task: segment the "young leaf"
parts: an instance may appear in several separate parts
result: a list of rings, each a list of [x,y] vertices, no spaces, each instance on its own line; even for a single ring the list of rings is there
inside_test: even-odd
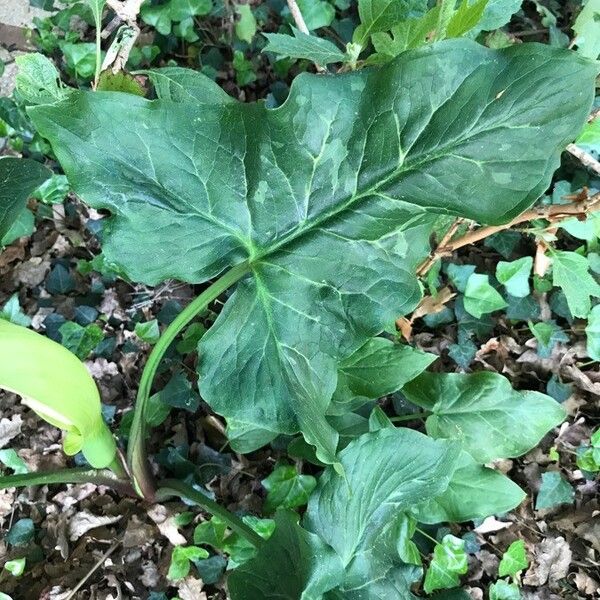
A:
[[[60,326],[59,331],[61,336],[61,344],[81,360],[86,360],[92,351],[102,340],[104,336],[102,329],[94,323],[83,327],[77,323],[69,321]]]
[[[61,86],[59,72],[51,61],[40,53],[31,53],[18,56],[14,59],[19,69],[15,80],[17,93],[28,104],[32,105],[54,103],[65,99],[68,95],[68,89]]]
[[[419,522],[433,524],[444,522],[453,522],[457,523],[484,518],[510,511],[520,504],[526,496],[525,492],[510,479],[501,473],[477,463],[469,454],[463,451],[460,456],[457,467],[452,476],[447,489],[439,496],[425,501],[412,508],[411,512]]]
[[[158,340],[160,336],[160,332],[157,319],[152,319],[151,321],[143,322],[136,323],[135,328],[135,333],[141,340],[150,344],[155,344]]]
[[[264,508],[267,513],[273,512],[276,508],[295,508],[303,505],[307,503],[311,493],[316,486],[316,479],[309,475],[301,475],[294,466],[288,465],[280,465],[265,479],[261,482],[263,486],[268,492]]]
[[[346,570],[344,582],[340,588],[341,598],[360,598],[361,590],[369,581],[380,580],[379,587],[390,595],[380,597],[395,597],[393,591],[407,593],[406,573],[398,561],[397,546],[398,533],[397,522],[411,505],[425,497],[440,495],[447,486],[454,469],[457,455],[456,448],[446,442],[435,441],[415,431],[406,429],[385,428],[372,433],[365,434],[350,443],[338,456],[346,475],[342,478],[331,466],[326,469],[310,499],[305,521],[306,528],[316,533],[338,553]]]
[[[173,581],[185,578],[189,573],[191,566],[190,561],[202,559],[209,557],[209,553],[205,550],[196,546],[176,546],[173,550],[170,564],[167,576],[168,579]]]
[[[422,562],[419,550],[417,546],[412,540],[416,530],[417,520],[410,515],[405,515],[398,521],[398,533],[397,548],[398,554],[402,561],[409,564],[420,566]]]
[[[201,523],[197,525],[194,531],[194,544],[207,544],[218,550],[222,550],[226,538],[227,524],[216,516],[214,516],[209,520]]]
[[[489,600],[522,600],[522,596],[517,585],[500,580],[490,586],[489,593]]]
[[[7,561],[4,565],[4,569],[8,571],[12,576],[17,577],[21,576],[25,572],[26,559],[24,556],[23,558],[15,559]]]
[[[474,273],[469,276],[464,293],[464,307],[467,312],[479,319],[484,314],[490,313],[503,308],[507,306],[507,304],[498,291],[490,285],[488,275],[478,274]]]
[[[228,579],[228,587],[232,600],[255,600],[259,598],[277,598],[283,600],[312,599],[322,598],[324,593],[336,587],[342,581],[343,569],[340,559],[333,550],[316,535],[305,530],[298,523],[298,516],[290,510],[278,510],[275,519],[276,525],[275,532],[260,549],[256,557],[235,570]]]
[[[553,508],[562,504],[572,504],[574,500],[575,492],[571,485],[562,476],[558,471],[549,471],[542,474],[542,483],[539,490],[535,506],[535,510]]]
[[[262,34],[267,38],[268,42],[263,51],[268,52],[272,52],[282,57],[287,57],[295,59],[306,59],[323,66],[332,63],[344,61],[346,55],[336,45],[329,41],[319,37],[305,34],[293,27],[292,26],[293,36],[284,34],[270,33]]]
[[[505,287],[507,292],[514,297],[522,298],[530,295],[529,277],[530,277],[533,264],[533,257],[527,256],[511,262],[499,261],[496,268],[496,279]]]
[[[6,449],[0,449],[0,463],[13,470],[14,474],[21,474],[30,472],[24,460],[20,457],[14,449],[10,448]]]
[[[235,24],[235,31],[237,38],[250,44],[256,33],[257,27],[257,23],[253,13],[249,4],[238,4],[235,8],[236,12],[239,16],[239,18]]]
[[[446,38],[460,37],[476,27],[481,20],[489,0],[477,0],[473,2],[470,0],[463,0],[456,9],[451,18],[446,29]]]
[[[506,24],[510,21],[512,15],[518,11],[521,7],[523,0],[488,0],[481,19],[478,24],[476,31],[491,31],[499,28]],[[469,0],[473,4],[478,0]]]
[[[65,445],[76,451],[82,451],[87,461],[95,468],[106,468],[113,460],[116,452],[115,440],[101,417],[100,399],[96,385],[83,364],[67,349],[46,337],[24,328],[0,319],[0,387],[23,397],[22,402],[49,423],[66,431]]]
[[[271,111],[262,104],[242,104],[215,94],[213,105],[194,100],[195,89],[206,89],[205,76],[169,69],[168,96],[152,102],[129,94],[71,91],[65,101],[28,110],[38,131],[48,138],[77,195],[93,207],[113,211],[103,243],[105,256],[132,280],[153,284],[171,277],[196,283],[208,280],[234,264],[228,282],[237,285],[215,323],[199,342],[201,395],[217,413],[250,426],[286,434],[302,431],[323,462],[335,462],[338,435],[324,417],[337,383],[336,365],[416,305],[421,292],[412,270],[427,253],[434,212],[459,215],[490,223],[506,222],[531,204],[546,187],[562,148],[581,128],[591,105],[596,65],[558,48],[522,44],[496,52],[461,38],[403,54],[383,67],[326,77],[306,74],[296,77],[285,105]],[[511,148],[509,160],[498,154],[499,143]],[[170,97],[177,84],[177,102]]]
[[[600,304],[593,307],[587,318],[587,325],[585,329],[587,340],[587,355],[593,360],[600,361]]]
[[[359,0],[358,5],[358,9],[361,25],[354,31],[353,41],[364,46],[373,33],[388,31],[406,19],[412,17],[418,17],[425,13],[427,6],[427,0]]]
[[[26,315],[22,310],[19,301],[18,293],[14,293],[6,303],[0,312],[0,319],[4,319],[16,325],[27,327],[31,324],[31,318]]]
[[[553,285],[561,287],[566,297],[569,308],[573,316],[585,318],[590,311],[591,307],[590,297],[600,297],[600,286],[589,272],[589,264],[586,257],[570,251],[554,251],[552,257]]]
[[[505,553],[504,553],[499,565],[498,571],[499,577],[511,576],[514,577],[521,571],[526,569],[529,565],[525,548],[525,544],[523,540],[517,540],[511,544]]]
[[[335,10],[332,4],[326,0],[297,0],[297,3],[306,25],[310,31],[331,25],[335,17]]]
[[[51,176],[51,172],[41,164],[30,159],[21,159],[7,156],[0,158],[0,240],[2,240],[25,208],[28,199],[39,185]]]
[[[467,555],[464,548],[465,544],[464,540],[457,538],[452,535],[445,535],[441,543],[436,545],[434,549],[434,555],[427,571],[424,583],[424,590],[428,594],[436,590],[453,588],[459,586],[459,575],[467,573],[468,568]]]
[[[434,413],[426,419],[427,433],[435,438],[458,440],[474,459],[482,464],[495,459],[517,457],[532,449],[548,431],[563,421],[566,415],[565,411],[555,400],[539,392],[513,390],[508,380],[502,376],[488,371],[472,374],[452,374],[424,373],[403,388],[403,392],[410,401]]]
[[[572,27],[576,34],[575,42],[578,52],[587,57],[593,59],[597,59],[600,54],[600,0],[587,0]]]
[[[6,542],[12,546],[16,547],[21,546],[25,546],[33,539],[35,532],[35,527],[31,518],[24,518],[17,521],[12,525],[5,538]]]

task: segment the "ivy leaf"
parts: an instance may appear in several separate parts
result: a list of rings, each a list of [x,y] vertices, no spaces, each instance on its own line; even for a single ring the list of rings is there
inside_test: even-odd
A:
[[[172,21],[183,21],[191,17],[205,15],[211,11],[212,7],[212,0],[171,0],[168,4],[170,17]]]
[[[28,327],[31,323],[31,318],[26,315],[20,307],[18,293],[14,293],[5,304],[0,312],[0,318],[20,326]]]
[[[307,28],[311,31],[331,25],[335,17],[335,10],[332,4],[325,0],[296,0],[301,13],[303,15]]]
[[[463,451],[447,488],[440,496],[425,501],[413,507],[411,512],[419,522],[433,524],[444,522],[458,523],[478,519],[483,519],[489,516],[501,514],[512,510],[522,502],[526,496],[525,492],[509,478],[499,472],[479,464],[467,453]]]
[[[587,258],[574,252],[564,251],[554,251],[552,255],[553,285],[561,288],[565,294],[570,311],[574,317],[586,318],[591,308],[590,296],[600,298],[600,286],[589,272],[589,265]]]
[[[322,598],[324,593],[340,584],[343,574],[343,569],[339,556],[317,536],[303,529],[298,523],[298,516],[291,511],[279,510],[275,518],[276,525],[275,532],[260,549],[256,557],[234,571],[228,578],[228,587],[232,600],[255,600],[256,598],[290,600],[297,600],[301,598]]]
[[[160,332],[158,322],[155,318],[150,321],[136,323],[135,328],[135,333],[141,340],[150,344],[155,344],[158,340],[160,336]]]
[[[20,457],[14,449],[9,448],[7,449],[0,449],[0,463],[13,470],[14,474],[23,474],[29,472],[27,465],[24,460]]]
[[[478,24],[478,30],[485,31],[491,31],[499,28],[506,24],[510,21],[512,15],[516,13],[521,7],[523,0],[489,0],[483,12],[482,18]],[[472,4],[478,0],[470,0]]]
[[[456,9],[449,22],[446,29],[446,38],[460,37],[475,28],[480,22],[490,0],[476,0],[474,3],[469,0],[463,0]]]
[[[59,331],[61,336],[61,344],[81,360],[85,360],[97,345],[102,341],[104,334],[101,328],[95,324],[91,324],[84,327],[74,322],[69,321],[60,326]]]
[[[507,304],[498,291],[490,285],[488,275],[474,273],[469,276],[464,293],[464,308],[470,314],[478,318],[485,314],[490,313],[505,308]]]
[[[235,31],[237,38],[250,44],[256,33],[257,29],[257,23],[249,4],[240,4],[235,7],[236,13],[240,16],[235,25]]]
[[[517,585],[500,580],[490,586],[489,591],[489,600],[522,600],[522,596]]]
[[[554,320],[540,322],[535,324],[528,322],[529,330],[533,333],[538,343],[537,350],[538,355],[542,358],[550,358],[553,349],[557,342],[568,342],[569,338],[565,332],[557,325]]]
[[[50,177],[51,172],[39,163],[30,159],[21,159],[13,157],[1,157],[0,162],[0,241],[5,236],[26,206],[27,201],[37,187]]]
[[[467,573],[468,567],[467,555],[465,551],[465,541],[452,535],[445,535],[441,543],[436,545],[434,549],[434,555],[427,571],[424,583],[424,590],[428,594],[436,590],[453,588],[459,586],[459,575]]]
[[[542,474],[542,481],[536,501],[535,508],[536,510],[552,508],[564,504],[572,504],[574,500],[575,492],[571,485],[566,481],[558,471],[549,471]]]
[[[412,540],[416,530],[417,524],[417,520],[411,516],[404,514],[398,523],[398,533],[397,550],[400,558],[404,563],[420,566],[422,562],[419,550],[417,546]]]
[[[311,493],[316,486],[316,479],[309,475],[301,475],[294,466],[288,465],[280,465],[265,479],[261,482],[263,486],[268,492],[264,508],[266,512],[270,513],[279,508],[294,508],[306,504]]]
[[[498,571],[499,577],[512,576],[516,576],[521,571],[528,568],[529,564],[526,552],[524,540],[517,540],[511,544],[503,556],[500,562]]]
[[[23,558],[15,559],[7,561],[4,565],[4,569],[9,572],[12,576],[17,577],[21,576],[24,573],[26,564],[26,559],[24,556]]]
[[[458,440],[464,449],[480,463],[486,463],[499,458],[510,458],[519,456],[536,446],[546,433],[564,420],[566,413],[558,403],[547,395],[538,392],[513,390],[508,380],[502,376],[488,371],[472,374],[452,374],[424,373],[408,384],[401,390],[410,401],[434,413],[426,419],[426,427],[428,434],[435,438]]]
[[[191,568],[191,561],[207,558],[209,557],[209,553],[205,550],[196,546],[176,546],[173,550],[171,557],[171,561],[167,575],[168,579],[173,581],[185,578],[188,575]]]
[[[29,105],[44,104],[59,101],[65,98],[68,93],[67,89],[61,86],[59,72],[51,61],[40,53],[30,53],[16,57],[15,61],[18,67],[18,72],[15,80],[19,96]],[[49,174],[39,181],[38,185],[47,178]],[[4,157],[1,161],[8,160]],[[18,159],[10,158],[14,161]]]
[[[202,74],[170,69],[166,96],[152,102],[129,94],[72,90],[63,102],[28,109],[37,130],[48,138],[76,194],[91,206],[113,212],[103,244],[105,258],[131,280],[154,284],[172,277],[199,284],[234,266],[226,281],[236,286],[212,328],[200,339],[200,386],[203,399],[219,414],[251,427],[289,434],[301,431],[323,462],[335,463],[338,435],[324,417],[337,383],[337,364],[416,306],[421,293],[413,269],[429,251],[428,238],[437,213],[460,215],[489,223],[506,222],[532,203],[546,187],[559,159],[560,150],[581,128],[591,105],[596,65],[558,48],[523,44],[499,51],[490,50],[463,38],[404,53],[383,67],[333,76],[299,75],[284,105],[272,111],[262,103],[242,104],[214,93],[214,104],[194,100],[196,89],[215,89]],[[499,143],[511,151],[498,154]]]
[[[574,23],[573,28],[576,34],[575,42],[578,52],[587,57],[593,59],[597,59],[600,54],[600,33],[599,29],[600,11],[600,0],[587,0]]]
[[[14,547],[25,546],[33,539],[35,532],[35,527],[31,518],[25,518],[24,519],[20,519],[13,524],[6,535],[6,542]]]
[[[528,296],[530,293],[529,279],[533,264],[533,257],[527,256],[511,262],[499,261],[496,268],[496,278],[505,288],[508,293],[514,297],[521,298]]]
[[[344,582],[339,589],[340,596],[348,600],[359,598],[368,582],[378,588],[386,590],[389,595],[380,597],[404,597],[391,592],[408,593],[407,573],[398,561],[397,547],[398,533],[397,525],[405,510],[424,497],[440,495],[446,487],[453,472],[457,455],[457,447],[447,442],[435,441],[415,431],[407,429],[385,428],[361,436],[350,443],[338,456],[346,476],[342,477],[330,466],[324,471],[310,499],[305,521],[306,528],[316,533],[338,553],[346,570]]]
[[[587,340],[587,355],[593,360],[600,361],[600,304],[593,307],[587,318],[587,325],[585,329]]]
[[[282,57],[287,57],[295,59],[306,59],[323,66],[332,63],[345,61],[346,55],[336,45],[325,39],[312,35],[305,34],[293,27],[292,28],[293,36],[275,33],[262,34],[267,38],[268,42],[263,51],[268,52],[272,52]]]

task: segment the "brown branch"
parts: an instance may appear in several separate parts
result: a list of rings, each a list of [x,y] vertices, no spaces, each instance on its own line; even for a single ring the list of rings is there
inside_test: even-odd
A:
[[[457,249],[476,243],[494,234],[511,228],[516,225],[537,219],[544,219],[554,223],[573,217],[582,217],[588,213],[600,210],[600,192],[586,200],[580,200],[568,204],[543,206],[528,210],[506,224],[494,226],[487,226],[476,229],[453,241],[449,241],[444,245],[440,244],[436,250],[418,267],[417,272],[421,277],[427,272],[438,258],[449,255]]]
[[[124,23],[127,27],[121,27],[117,33],[116,37],[108,51],[102,66],[102,71],[111,68],[113,74],[123,69],[128,59],[130,52],[134,45],[140,33],[140,29],[137,23],[137,18],[144,0],[107,0],[106,4],[116,15],[107,26],[102,34],[102,38],[107,38],[114,30],[120,22]]]
[[[457,218],[449,228],[443,237],[435,251],[431,251],[430,255],[417,269],[416,275],[420,277],[428,272],[438,258],[437,254],[441,248],[446,246],[451,240],[458,228],[465,219]]]
[[[575,157],[587,168],[591,170],[598,175],[600,175],[600,162],[597,160],[590,154],[585,151],[581,148],[574,144],[569,144],[566,149],[567,151]]]

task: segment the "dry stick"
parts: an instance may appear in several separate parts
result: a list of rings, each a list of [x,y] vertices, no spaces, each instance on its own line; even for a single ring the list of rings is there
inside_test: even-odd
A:
[[[70,600],[75,597],[75,595],[77,592],[93,574],[110,556],[118,547],[121,541],[119,540],[112,545],[99,559],[86,575],[79,582],[75,587],[65,599],[66,600]]]
[[[287,0],[287,4],[291,14],[297,27],[300,31],[306,35],[310,35],[310,32],[305,22],[301,12],[297,4],[296,0]],[[325,73],[327,69],[315,63],[316,68],[318,72]]]
[[[430,257],[420,265],[417,272],[422,276],[428,271],[437,259],[450,254],[459,248],[476,243],[494,234],[511,228],[519,224],[537,219],[544,219],[554,222],[573,217],[582,216],[590,212],[600,210],[600,192],[586,201],[575,202],[568,204],[539,207],[526,211],[511,221],[503,225],[482,227],[472,231],[453,241],[449,241],[444,245],[440,244]]]
[[[569,144],[566,149],[569,153],[576,157],[585,167],[593,171],[598,175],[600,175],[600,162],[593,157],[593,156],[574,144]]]
[[[117,45],[114,51],[114,55],[110,56],[110,48],[102,66],[103,70],[112,67],[113,74],[123,69],[129,57],[130,52],[140,33],[140,29],[137,23],[137,18],[144,0],[125,0],[122,2],[119,0],[107,0],[107,5],[114,11],[116,16],[107,26],[102,34],[103,39],[109,36],[117,26],[119,22],[123,22],[130,28],[128,32],[123,32],[124,39]]]
[[[450,241],[464,220],[463,218],[457,218],[451,225],[438,245],[437,249],[431,253],[429,257],[418,267],[416,274],[419,277],[428,272],[437,259],[436,254],[440,248],[446,246]]]

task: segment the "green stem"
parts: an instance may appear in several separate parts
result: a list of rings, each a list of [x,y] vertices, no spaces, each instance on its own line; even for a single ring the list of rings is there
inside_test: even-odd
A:
[[[425,418],[431,415],[432,413],[428,411],[422,411],[424,412],[411,413],[413,414],[393,417],[389,418],[393,422],[402,422],[415,420]]]
[[[154,479],[147,459],[145,445],[147,429],[146,417],[147,403],[150,394],[153,381],[162,358],[179,333],[190,323],[193,318],[206,309],[209,304],[246,274],[250,268],[248,262],[244,261],[232,268],[206,289],[185,308],[171,323],[162,334],[149,356],[142,373],[139,385],[128,447],[128,461],[135,487],[140,495],[149,500],[153,499],[155,490]]]
[[[96,61],[95,68],[94,85],[94,89],[97,87],[101,71],[102,58],[101,55],[101,23],[97,22],[96,25],[96,41],[95,39],[96,47]]]
[[[241,519],[220,505],[189,485],[181,481],[172,479],[159,482],[155,497],[157,501],[161,502],[173,496],[188,500],[200,506],[210,513],[220,518],[231,529],[246,539],[257,548],[261,546],[265,540]]]
[[[441,543],[426,532],[421,529],[417,527],[416,526],[415,531],[424,537],[428,539],[436,545],[437,545]]]
[[[135,495],[128,481],[119,480],[110,470],[104,469],[101,470],[82,467],[80,468],[74,468],[64,469],[48,472],[39,472],[1,476],[0,479],[0,490],[9,488],[62,483],[66,484],[89,483],[93,483],[99,485],[104,485],[129,495]]]

